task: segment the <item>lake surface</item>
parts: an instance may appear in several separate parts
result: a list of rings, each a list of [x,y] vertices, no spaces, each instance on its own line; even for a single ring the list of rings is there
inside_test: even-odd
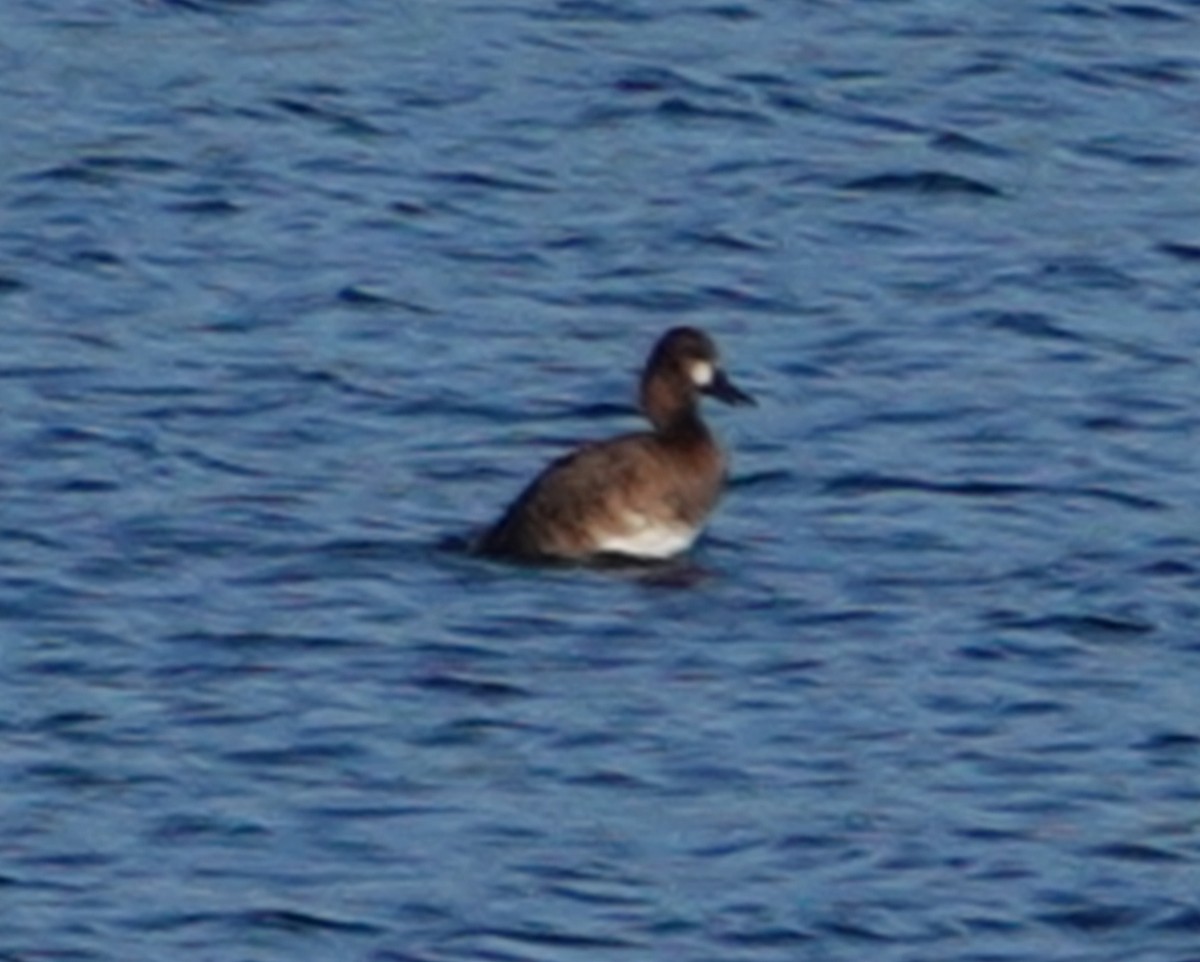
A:
[[[636,960],[683,962],[1197,962],[1200,936],[1200,2],[703,1],[11,0],[0,11],[0,953],[5,962]],[[730,492],[690,557],[658,571],[515,570],[461,550],[544,463],[577,442],[635,428],[632,385],[649,345],[679,322],[705,327],[759,408],[708,411],[733,456]]]

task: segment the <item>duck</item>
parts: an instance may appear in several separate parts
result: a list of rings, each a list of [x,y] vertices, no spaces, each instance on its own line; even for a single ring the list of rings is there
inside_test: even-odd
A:
[[[727,458],[700,414],[700,396],[709,396],[730,405],[755,405],[755,400],[733,383],[723,369],[715,343],[706,331],[683,325],[666,331],[651,348],[640,379],[639,406],[651,429],[584,444],[552,462],[530,482],[476,544],[480,555],[517,561],[582,563],[605,560],[660,561],[679,555],[691,548],[721,497],[727,479]]]

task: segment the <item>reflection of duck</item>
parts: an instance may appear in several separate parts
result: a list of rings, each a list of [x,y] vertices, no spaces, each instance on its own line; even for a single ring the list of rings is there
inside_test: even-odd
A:
[[[688,549],[720,497],[726,474],[725,457],[698,411],[698,394],[706,394],[730,404],[753,404],[754,400],[734,386],[721,369],[715,344],[707,334],[695,328],[677,327],[667,332],[653,348],[640,381],[640,405],[654,429],[587,444],[551,463],[520,495],[481,540],[478,550],[487,555],[525,560],[582,560],[610,554],[646,559],[663,559]]]

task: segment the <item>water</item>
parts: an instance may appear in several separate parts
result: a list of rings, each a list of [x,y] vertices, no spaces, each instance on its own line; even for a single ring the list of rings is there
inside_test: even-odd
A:
[[[1194,3],[684,2],[451,3],[17,0],[0,11],[0,442],[4,509],[0,517],[0,958],[15,960],[749,960],[1192,962],[1200,958],[1200,734],[1198,373],[1200,5]],[[575,441],[631,428],[632,377],[659,332],[680,321],[711,329],[759,409],[710,412],[734,455],[733,487],[706,537],[686,563],[655,573],[512,570],[447,548],[490,521],[540,465]]]

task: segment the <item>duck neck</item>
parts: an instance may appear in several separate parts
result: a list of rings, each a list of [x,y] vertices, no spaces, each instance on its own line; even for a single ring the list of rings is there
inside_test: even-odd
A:
[[[666,439],[690,440],[707,435],[707,430],[699,414],[694,391],[690,384],[677,384],[663,378],[647,378],[641,386],[641,407],[658,435]]]

